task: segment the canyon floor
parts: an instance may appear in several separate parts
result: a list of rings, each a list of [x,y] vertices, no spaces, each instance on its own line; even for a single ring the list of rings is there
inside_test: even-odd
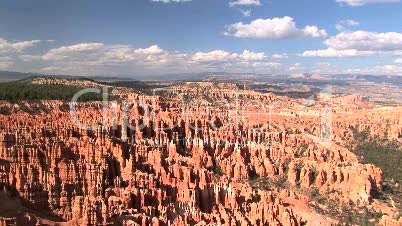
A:
[[[31,78],[17,84],[14,91],[10,84],[5,86],[14,96],[4,94],[5,99],[0,102],[0,225],[243,225],[276,225],[287,226],[310,225],[369,225],[402,226],[402,106],[395,103],[391,106],[385,106],[357,94],[334,93],[329,87],[314,91],[311,96],[298,97],[254,90],[247,85],[232,82],[204,81],[142,84],[134,87],[90,80],[54,78]],[[87,89],[77,102],[70,102],[75,91]]]

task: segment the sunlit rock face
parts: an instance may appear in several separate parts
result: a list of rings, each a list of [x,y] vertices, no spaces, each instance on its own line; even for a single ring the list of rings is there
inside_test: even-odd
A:
[[[382,191],[382,172],[378,167],[359,163],[359,157],[340,145],[354,135],[347,129],[358,124],[371,130],[372,134],[386,134],[391,138],[398,139],[402,133],[402,108],[386,109],[363,109],[366,104],[360,95],[338,97],[322,100],[318,98],[313,106],[303,106],[303,101],[245,90],[238,91],[233,84],[197,83],[184,83],[165,90],[156,96],[143,96],[126,89],[120,89],[116,95],[118,101],[106,103],[109,112],[103,112],[104,102],[79,103],[75,114],[81,124],[94,126],[92,130],[81,128],[72,119],[69,106],[59,101],[22,102],[15,104],[1,102],[2,107],[7,108],[10,114],[0,114],[0,175],[1,199],[13,204],[15,210],[25,210],[15,213],[1,206],[0,211],[9,211],[8,216],[0,217],[0,226],[12,222],[22,225],[49,224],[62,221],[72,225],[259,225],[313,225],[318,221],[323,225],[336,224],[337,220],[321,214],[308,204],[315,202],[311,191],[315,190],[317,196],[325,196],[338,200],[336,207],[324,202],[321,208],[341,208],[343,203],[353,203],[357,206],[370,205],[373,201],[373,191]],[[320,117],[324,106],[331,106],[332,117],[329,141],[321,139],[323,127]],[[381,221],[381,225],[400,225],[400,221],[385,217]],[[127,103],[132,103],[128,107],[122,103],[123,98]],[[385,119],[389,125],[381,124]]]

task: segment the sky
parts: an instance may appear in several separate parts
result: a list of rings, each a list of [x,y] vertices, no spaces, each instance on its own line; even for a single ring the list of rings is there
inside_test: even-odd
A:
[[[65,1],[43,0],[28,1],[16,0],[1,0],[0,5],[0,70],[88,76],[137,76],[208,72],[275,74],[297,74],[302,73],[325,74],[345,74],[402,75],[402,3],[398,0],[137,0],[73,0]]]

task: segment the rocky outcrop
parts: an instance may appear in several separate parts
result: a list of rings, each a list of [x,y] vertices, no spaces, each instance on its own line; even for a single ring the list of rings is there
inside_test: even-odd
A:
[[[208,89],[208,96],[204,96],[203,83],[194,91],[192,85],[173,87],[161,97],[142,96],[125,89],[116,94],[132,105],[110,104],[108,114],[102,115],[102,102],[79,103],[75,115],[82,125],[92,126],[92,131],[78,126],[64,107],[65,103],[54,101],[42,101],[45,111],[35,114],[20,110],[8,115],[0,115],[0,187],[18,196],[24,205],[35,210],[41,210],[63,221],[78,222],[84,225],[116,224],[129,225],[194,225],[198,224],[227,225],[303,225],[304,217],[284,199],[294,199],[300,201],[308,208],[309,197],[297,192],[296,188],[305,189],[317,189],[321,195],[335,190],[341,203],[353,202],[360,206],[371,203],[373,189],[381,190],[382,172],[376,166],[360,164],[357,157],[348,150],[337,145],[328,146],[312,137],[319,129],[315,130],[317,118],[306,115],[297,122],[291,122],[297,103],[287,99],[282,100],[271,94],[262,94],[250,91],[235,92],[229,87]],[[243,107],[237,113],[243,117],[234,124],[235,111],[211,104],[211,100],[230,100],[239,96],[238,104]],[[266,104],[277,103],[278,108],[270,115],[255,116],[262,109],[259,104],[249,105],[249,100],[259,101]],[[259,178],[269,181],[280,181],[288,187],[274,187],[267,189],[252,183]],[[182,102],[175,91],[193,95],[210,104]],[[334,104],[345,101],[358,105],[363,101],[358,95],[344,100],[333,99]],[[400,128],[400,121],[395,119],[391,123],[391,128]],[[313,134],[301,132],[308,127]],[[346,128],[345,124],[337,123],[338,128]],[[0,218],[2,224],[10,219]],[[267,124],[267,117],[271,117],[272,122]],[[186,114],[181,114],[181,109],[186,109]],[[338,137],[342,129],[337,129]]]

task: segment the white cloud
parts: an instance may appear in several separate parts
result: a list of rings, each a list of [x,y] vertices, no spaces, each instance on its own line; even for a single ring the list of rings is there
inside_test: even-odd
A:
[[[32,47],[36,44],[42,41],[38,40],[34,40],[17,42],[12,43],[2,38],[0,38],[0,52],[19,52],[27,48]]]
[[[272,72],[278,70],[281,66],[281,64],[276,62],[271,62],[267,60],[268,58],[265,53],[259,53],[245,50],[241,53],[233,53],[222,50],[216,50],[208,52],[200,52],[193,54],[191,58],[194,63],[193,67],[199,67],[206,70],[222,70],[232,72],[254,72],[265,73]]]
[[[342,5],[344,4],[355,7],[360,6],[366,5],[367,4],[384,3],[397,3],[401,1],[399,0],[336,0],[336,2],[340,3]]]
[[[0,38],[0,70],[8,69],[12,66],[15,65],[15,61],[14,56],[28,48],[35,46],[38,43],[42,41],[38,40],[33,40],[27,41],[11,42],[6,40],[2,38]]]
[[[262,61],[268,57],[263,53],[258,53],[252,52],[248,50],[244,50],[241,54],[236,53],[232,53],[222,50],[213,50],[215,51],[207,52],[199,52],[195,53],[192,57],[192,60],[198,62],[206,62],[227,61],[243,61],[247,62],[258,61]]]
[[[285,59],[289,57],[285,54],[273,54],[271,57],[275,59]]]
[[[327,32],[325,30],[321,29],[321,30],[316,26],[307,26],[302,30],[302,34],[307,37],[311,37],[316,38],[325,37],[327,36]]]
[[[350,57],[371,56],[375,56],[373,55],[382,56],[398,56],[402,55],[402,50],[390,51],[362,51],[354,49],[338,50],[331,48],[326,48],[328,49],[316,50],[312,50],[303,52],[301,55],[307,57]]]
[[[140,68],[146,69],[154,68],[158,68],[162,69],[162,66],[171,66],[173,61],[178,62],[180,58],[181,54],[172,53],[170,54],[156,45],[151,46],[147,48],[135,48],[129,45],[108,45],[101,43],[82,43],[79,44],[52,49],[40,57],[40,58],[44,64],[49,66],[45,67],[47,72],[51,70],[55,71],[55,68],[62,68],[63,73],[73,74],[75,70],[79,73],[85,73],[95,74],[97,73],[102,74],[109,70],[113,72],[112,67],[117,71],[124,71],[124,73],[129,73],[129,70],[134,70]],[[30,60],[35,60],[36,56],[24,56],[23,59]]]
[[[387,51],[398,50],[402,50],[402,33],[392,32],[383,33],[379,33],[363,31],[356,31],[354,32],[342,32],[335,36],[325,40],[325,44],[335,49],[353,49],[365,51],[372,50],[370,51],[379,50]]]
[[[345,29],[345,26],[359,26],[360,24],[360,23],[354,20],[350,19],[346,20],[342,20],[338,22],[335,26],[338,31],[341,31]]]
[[[394,63],[398,64],[402,64],[402,58],[397,58],[394,62]]]
[[[219,61],[223,61],[229,57],[230,53],[223,50],[213,50],[215,51],[207,52],[198,52],[193,55],[192,59],[197,62],[210,62]]]
[[[148,54],[152,55],[156,54],[160,54],[164,53],[164,50],[162,49],[157,45],[152,45],[154,46],[151,46],[147,48],[143,48],[137,49],[134,51],[135,53]]]
[[[382,75],[401,75],[402,73],[402,67],[400,67],[393,65],[378,65],[378,66],[362,68],[357,68],[347,69],[342,71],[343,73],[352,74],[363,74]]]
[[[264,19],[258,19],[253,21],[249,24],[245,24],[241,22],[229,25],[227,30],[224,34],[227,36],[231,36],[243,38],[268,39],[283,39],[297,37],[311,37],[315,38],[322,37],[326,37],[328,33],[324,30],[320,30],[317,26],[307,26],[303,29],[297,28],[293,18],[287,16],[282,18]]]
[[[334,65],[324,62],[320,62],[315,64],[312,68],[311,73],[322,74],[350,74],[373,75],[401,75],[402,73],[402,67],[399,67],[395,65],[378,65],[365,67],[347,68],[343,68],[338,65]]]
[[[260,0],[236,0],[229,3],[230,6],[242,5],[246,5],[248,6],[253,5],[260,6],[261,4]]]
[[[73,56],[75,55],[73,54],[80,54],[83,52],[97,50],[101,49],[104,45],[101,43],[82,43],[78,44],[69,46],[64,46],[57,48],[49,50],[42,58],[45,60],[59,60]]]
[[[265,53],[258,53],[252,52],[248,50],[244,50],[242,54],[234,54],[233,57],[241,59],[247,61],[261,61],[265,59],[266,57]]]
[[[246,50],[240,53],[234,53],[223,50],[215,50],[207,52],[199,52],[191,54],[176,51],[170,52],[156,45],[145,48],[138,48],[128,45],[111,45],[100,43],[83,43],[69,46],[64,46],[50,50],[41,56],[24,55],[20,56],[21,60],[29,61],[33,64],[41,65],[41,71],[48,73],[76,74],[89,75],[116,74],[130,74],[149,73],[158,74],[188,72],[217,71],[238,72],[270,72],[279,69],[282,64],[275,62],[269,62],[269,58],[265,53]]]
[[[327,48],[329,49],[319,50],[305,51],[302,55],[302,56],[309,57],[346,57],[363,56],[367,56],[372,55],[375,53],[372,51],[359,51],[354,49],[338,50],[331,48]]]
[[[402,33],[393,32],[381,33],[362,31],[356,31],[352,32],[342,32],[335,36],[328,38],[323,43],[329,47],[327,49],[306,51],[301,56],[335,57],[349,57],[360,56],[383,55],[402,55]]]

